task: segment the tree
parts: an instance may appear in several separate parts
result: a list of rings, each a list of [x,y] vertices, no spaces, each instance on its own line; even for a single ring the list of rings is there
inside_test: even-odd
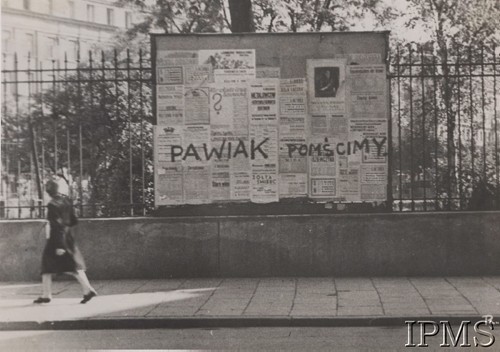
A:
[[[21,116],[10,113],[4,117],[4,136],[15,136],[21,142],[9,159],[22,158],[21,166],[30,165],[30,155],[35,154],[34,160],[44,159],[42,171],[45,175],[59,175],[67,181],[78,206],[82,206],[84,216],[111,216],[131,214],[131,207],[136,213],[142,213],[142,206],[136,207],[130,203],[152,205],[153,184],[152,165],[152,124],[150,71],[132,62],[131,56],[128,52],[121,56],[117,53],[111,59],[102,53],[101,59],[83,63],[69,75],[65,69],[57,70],[54,85],[36,95],[32,101],[30,112],[23,112]],[[34,145],[39,146],[38,151],[32,149]]]
[[[293,32],[306,31],[344,31],[350,29],[360,21],[369,18],[370,27],[386,23],[396,15],[391,6],[386,6],[383,0],[226,0],[185,0],[181,1],[165,0],[158,0],[153,3],[147,0],[120,0],[121,3],[135,6],[145,14],[143,20],[128,31],[127,40],[134,38],[138,35],[156,31],[161,31],[165,33],[225,32],[248,32],[259,31],[272,32],[289,31]]]
[[[127,5],[135,7],[141,14],[142,20],[127,31],[126,39],[129,40],[142,35],[147,35],[152,32],[175,33],[186,33],[221,32],[231,27],[224,4],[222,0],[158,0],[154,1],[144,0],[120,0],[119,3],[123,5]],[[243,4],[248,1],[242,1]]]
[[[436,102],[427,99],[426,108],[427,122],[437,115],[445,134],[445,144],[440,147],[441,158],[445,163],[438,172],[444,176],[440,183],[447,186],[443,191],[449,198],[458,193],[462,194],[466,191],[461,188],[472,182],[472,189],[476,173],[474,164],[475,152],[474,137],[465,142],[471,145],[465,147],[460,124],[464,124],[464,115],[468,118],[467,124],[473,129],[478,130],[485,127],[474,122],[474,116],[481,115],[482,105],[492,104],[491,98],[481,99],[481,93],[488,90],[488,85],[463,75],[475,69],[470,66],[464,67],[463,62],[480,62],[496,54],[491,50],[500,38],[500,2],[492,0],[478,1],[466,0],[408,0],[406,28],[410,31],[414,29],[424,29],[429,36],[420,43],[426,54],[420,59],[420,49],[407,52],[407,56],[402,61],[417,61],[435,65],[435,70],[427,73],[436,76],[435,84],[428,87],[436,96]],[[414,114],[413,118],[420,124],[425,115]],[[413,94],[414,102],[419,104],[418,89],[417,94]],[[462,171],[462,163],[471,169],[471,171]],[[487,156],[483,155],[485,174],[487,169],[486,160]],[[399,44],[408,44],[404,38],[400,38]],[[457,76],[456,72],[462,72],[462,76]],[[409,143],[407,139],[402,143]]]
[[[231,24],[230,28],[233,33],[246,32],[254,32],[255,29],[252,8],[252,4],[251,0],[228,0],[229,4],[229,9],[231,17]]]
[[[271,32],[289,31],[293,32],[310,31],[345,31],[354,27],[359,21],[372,22],[366,25],[372,28],[378,25],[384,25],[396,15],[393,9],[380,0],[350,0],[346,1],[334,0],[316,0],[312,1],[298,0],[255,0],[254,5],[257,30]]]

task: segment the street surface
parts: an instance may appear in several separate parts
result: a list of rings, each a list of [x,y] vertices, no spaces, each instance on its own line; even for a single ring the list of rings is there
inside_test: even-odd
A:
[[[315,351],[319,350],[332,351],[405,351],[420,350],[431,351],[462,350],[500,351],[500,335],[496,332],[496,341],[491,347],[439,347],[442,340],[441,332],[435,336],[427,338],[426,342],[430,347],[420,347],[408,348],[404,346],[407,341],[407,331],[404,327],[347,327],[325,328],[252,328],[196,329],[154,329],[132,330],[40,331],[0,331],[0,351],[46,351],[94,349],[179,349],[272,350],[288,350]],[[474,346],[474,333],[471,328],[467,342]],[[414,343],[419,344],[418,332],[416,332]],[[463,335],[458,340],[458,344],[462,343]]]
[[[308,350],[353,351],[365,350],[396,351],[405,350],[406,336],[406,328],[403,326],[387,328],[381,327],[304,328],[250,328],[228,329],[183,329],[111,330],[63,331],[0,331],[0,351],[28,351],[51,350],[97,349],[225,349],[274,350],[278,349],[291,350]],[[438,347],[439,339],[435,338],[432,345]],[[425,351],[434,350],[426,347]]]
[[[473,316],[478,318],[483,315],[500,316],[500,277],[398,278],[232,278],[92,281],[99,295],[86,305],[79,304],[82,296],[81,289],[75,280],[55,282],[53,292],[53,302],[43,305],[32,305],[33,300],[41,294],[40,282],[14,283],[0,283],[0,322],[29,321],[33,322],[77,320],[99,318],[145,319],[150,318],[201,317],[214,318],[228,316],[237,318],[260,317],[362,318],[369,317],[400,317]]]

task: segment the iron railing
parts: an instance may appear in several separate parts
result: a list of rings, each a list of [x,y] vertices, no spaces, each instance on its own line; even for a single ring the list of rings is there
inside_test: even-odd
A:
[[[451,49],[434,45],[421,46],[409,45],[396,49],[391,62],[391,96],[393,143],[392,165],[394,210],[428,211],[451,210],[499,209],[499,171],[498,86],[497,47],[481,45],[472,47],[455,46]]]
[[[126,52],[88,53],[84,59],[79,56],[74,60],[42,62],[34,58],[4,57],[2,76],[2,159],[0,191],[0,218],[30,218],[43,217],[47,199],[44,193],[44,182],[48,175],[58,174],[62,184],[67,186],[79,216],[128,216],[149,214],[153,205],[152,127],[152,75],[149,57],[141,53]],[[500,203],[498,130],[498,54],[495,46],[455,47],[451,50],[432,46],[409,45],[395,49],[390,61],[391,113],[390,183],[393,197],[381,209],[392,211],[419,211],[497,209]],[[318,206],[307,208],[301,204],[286,204],[287,208],[308,213],[319,211]],[[348,211],[374,211],[365,205],[347,207]],[[192,209],[186,211],[177,209],[171,214],[194,213]],[[253,211],[242,206],[242,212]]]
[[[2,114],[2,171],[0,216],[7,218],[43,217],[47,199],[43,188],[48,174],[59,176],[62,186],[66,186],[74,202],[79,216],[130,216],[147,214],[152,198],[152,150],[151,75],[150,61],[141,51],[134,55],[128,50],[121,53],[116,51],[109,53],[100,52],[98,56],[91,52],[82,60],[79,54],[75,61],[69,61],[66,56],[62,63],[51,60],[50,66],[28,56],[24,62],[15,54],[10,59],[5,55],[2,76],[3,98]]]

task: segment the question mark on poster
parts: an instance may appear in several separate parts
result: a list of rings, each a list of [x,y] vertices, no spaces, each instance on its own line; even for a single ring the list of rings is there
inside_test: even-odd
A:
[[[220,110],[222,109],[221,103],[222,99],[222,95],[220,93],[216,93],[212,95],[212,100],[215,100],[215,102],[213,105],[213,107],[217,114],[220,114]]]

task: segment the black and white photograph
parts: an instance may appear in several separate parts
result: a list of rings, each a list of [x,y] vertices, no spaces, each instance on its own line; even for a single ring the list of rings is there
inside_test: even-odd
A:
[[[500,350],[500,1],[493,0],[1,0],[0,181],[0,351],[275,350],[319,351]]]
[[[337,94],[339,87],[339,79],[340,67],[314,67],[314,81],[315,97],[335,98]]]

